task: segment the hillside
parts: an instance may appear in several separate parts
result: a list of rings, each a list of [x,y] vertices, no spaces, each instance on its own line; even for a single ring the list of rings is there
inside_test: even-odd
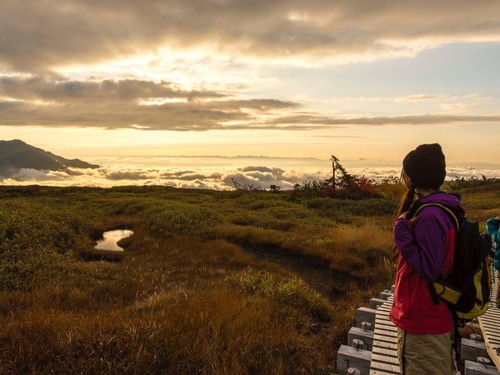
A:
[[[74,159],[70,160],[47,151],[32,146],[18,139],[9,141],[0,141],[0,176],[8,177],[17,171],[24,168],[39,170],[59,171],[63,170],[67,171],[68,167],[79,168],[97,168],[100,166],[87,163],[78,159]]]

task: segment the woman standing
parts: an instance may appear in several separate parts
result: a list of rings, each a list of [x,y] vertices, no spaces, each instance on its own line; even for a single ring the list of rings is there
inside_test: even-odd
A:
[[[418,207],[430,203],[438,203],[449,208],[459,217],[463,217],[464,213],[459,196],[445,193],[439,190],[444,181],[446,174],[445,157],[439,144],[422,144],[412,151],[404,158],[402,176],[407,191],[398,211],[398,218],[394,225],[393,234],[396,247],[397,265],[394,300],[390,315],[391,320],[398,328],[398,356],[402,373],[408,375],[420,374],[431,375],[442,375],[453,374],[452,339],[455,325],[453,316],[445,303],[437,300],[431,295],[428,282],[447,275],[451,270],[453,263],[455,232],[454,223],[443,208],[431,205],[423,208],[414,216]]]

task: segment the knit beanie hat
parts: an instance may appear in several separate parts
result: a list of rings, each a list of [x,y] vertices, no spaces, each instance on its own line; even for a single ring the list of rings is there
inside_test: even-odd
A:
[[[403,161],[403,169],[410,178],[414,187],[438,189],[444,182],[446,174],[446,168],[445,157],[439,144],[435,143],[433,144],[424,144],[420,145],[414,150],[407,154]]]

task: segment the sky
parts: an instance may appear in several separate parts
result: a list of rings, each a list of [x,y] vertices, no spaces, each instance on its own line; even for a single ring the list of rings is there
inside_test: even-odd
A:
[[[500,135],[500,2],[496,0],[387,1],[335,0],[250,0],[65,0],[0,0],[0,140],[18,139],[62,156],[100,163],[105,169],[78,182],[93,184],[102,177],[113,183],[167,181],[175,172],[202,172],[196,186],[220,187],[226,173],[243,173],[246,182],[270,182],[262,176],[253,177],[243,169],[255,166],[253,172],[283,170],[276,178],[288,173],[298,180],[327,173],[331,154],[356,172],[372,175],[386,167],[385,174],[397,173],[403,156],[421,143],[441,143],[452,172],[459,176],[481,174],[500,178],[500,162],[496,156]],[[67,181],[67,177],[23,171],[16,181]],[[142,178],[109,179],[122,173]],[[161,178],[153,174],[143,175],[161,169]],[[274,180],[286,184],[295,181]]]

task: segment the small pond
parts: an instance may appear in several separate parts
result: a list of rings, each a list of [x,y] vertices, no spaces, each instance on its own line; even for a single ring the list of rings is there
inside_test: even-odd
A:
[[[108,231],[103,233],[103,239],[98,241],[95,249],[100,250],[121,251],[125,250],[117,244],[121,240],[125,238],[129,237],[133,234],[133,230],[123,230],[116,230]]]

